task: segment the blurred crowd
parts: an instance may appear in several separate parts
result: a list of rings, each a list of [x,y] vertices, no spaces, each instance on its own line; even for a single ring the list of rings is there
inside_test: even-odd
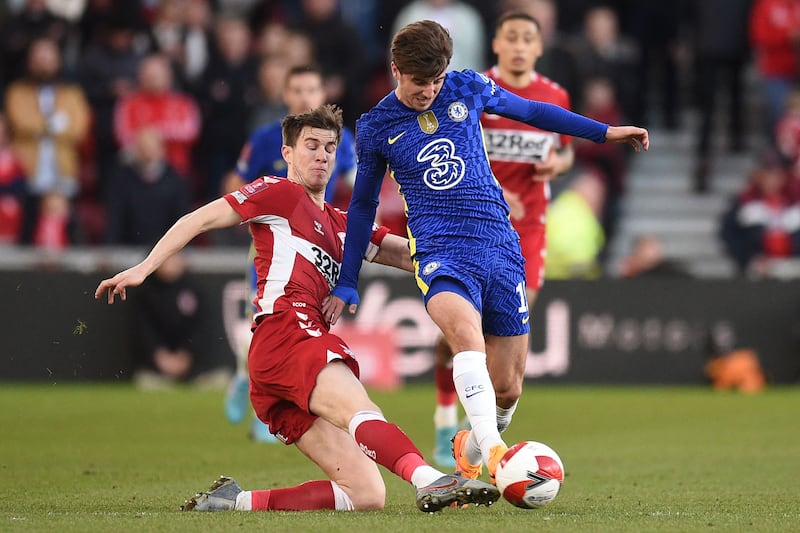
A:
[[[284,75],[295,65],[317,65],[323,73],[326,99],[342,106],[348,127],[393,87],[387,60],[391,35],[408,22],[429,17],[449,28],[454,38],[453,69],[484,70],[492,64],[491,43],[496,17],[510,9],[526,10],[540,22],[546,47],[536,69],[569,90],[574,110],[602,121],[679,129],[684,110],[694,106],[699,114],[696,158],[695,189],[704,193],[713,153],[712,131],[723,128],[730,151],[746,151],[746,133],[758,128],[773,154],[767,166],[786,174],[786,185],[763,190],[761,176],[737,200],[740,205],[762,197],[770,213],[761,217],[732,215],[725,238],[753,224],[774,225],[776,206],[797,205],[796,183],[800,174],[800,94],[796,89],[800,43],[800,0],[679,0],[674,2],[514,0],[22,0],[5,0],[0,8],[0,242],[58,249],[73,245],[149,245],[184,212],[221,194],[226,174],[233,171],[248,136],[258,126],[280,119],[287,111],[282,95]],[[582,240],[597,250],[590,263],[576,267],[583,273],[597,272],[596,259],[613,235],[624,187],[630,150],[623,146],[576,142],[577,177],[564,186],[563,213],[579,210],[587,222]],[[764,124],[744,124],[742,98],[744,69],[754,63],[765,103]],[[787,215],[781,219],[789,238],[762,237],[768,253],[796,253],[800,222]],[[402,206],[388,189],[380,208],[388,222]],[[757,253],[735,249],[734,256],[745,263]],[[718,96],[726,91],[727,110],[716,110]]]

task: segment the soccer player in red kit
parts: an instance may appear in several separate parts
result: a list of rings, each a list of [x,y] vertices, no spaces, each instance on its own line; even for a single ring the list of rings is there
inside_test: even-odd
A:
[[[550,195],[549,181],[572,168],[574,158],[571,137],[541,130],[518,121],[496,115],[483,114],[481,119],[486,147],[493,173],[503,188],[503,194],[510,208],[512,224],[519,234],[522,253],[526,261],[526,293],[530,310],[543,283],[544,259],[546,245],[545,228],[545,216]],[[564,88],[534,70],[536,62],[543,52],[543,43],[538,22],[527,13],[514,11],[502,15],[498,20],[492,46],[498,62],[485,73],[499,85],[523,98],[554,104],[570,110],[570,97]],[[437,402],[434,420],[436,430],[435,461],[444,466],[455,466],[450,442],[457,431],[457,397],[452,378],[452,352],[442,336],[436,346],[435,380],[437,389]],[[498,408],[498,426],[505,429],[516,406],[506,409]],[[463,439],[468,432],[459,434]],[[460,449],[460,441],[454,448]]]
[[[417,448],[397,425],[388,423],[359,380],[359,365],[344,341],[329,331],[329,320],[323,316],[323,307],[340,273],[347,216],[324,202],[325,190],[333,168],[342,127],[341,109],[326,105],[306,113],[287,116],[283,121],[283,156],[288,166],[288,178],[264,176],[182,217],[159,241],[144,261],[98,284],[95,299],[106,293],[110,304],[118,294],[124,301],[127,288],[140,285],[166,258],[178,252],[201,232],[249,222],[256,250],[255,265],[259,281],[248,362],[251,401],[259,418],[286,444],[293,444],[320,467],[330,479],[307,482],[294,487],[244,491],[233,478],[223,477],[184,504],[182,510],[211,511],[234,510],[355,510],[383,508],[385,501],[385,487],[377,463],[417,487],[417,508],[428,513],[453,504],[493,504],[500,492],[491,484],[443,473],[426,464]],[[373,226],[366,259],[412,271],[407,239],[388,234],[388,228]]]

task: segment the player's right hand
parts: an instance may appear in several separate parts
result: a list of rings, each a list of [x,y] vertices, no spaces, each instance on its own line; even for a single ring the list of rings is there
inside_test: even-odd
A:
[[[121,272],[111,278],[103,280],[98,286],[95,292],[95,299],[99,299],[103,294],[107,292],[107,300],[109,304],[114,304],[115,295],[119,295],[121,300],[126,301],[126,288],[139,286],[144,282],[146,275],[138,265]]]
[[[337,285],[331,292],[331,294],[323,303],[323,312],[324,318],[328,319],[330,325],[336,324],[346,305],[349,305],[348,309],[351,314],[354,314],[360,301],[356,289]]]

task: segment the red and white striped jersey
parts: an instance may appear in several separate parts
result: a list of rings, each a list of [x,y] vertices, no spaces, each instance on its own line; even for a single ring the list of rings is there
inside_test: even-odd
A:
[[[559,148],[571,144],[571,137],[541,130],[518,121],[496,115],[483,113],[481,119],[486,147],[493,173],[503,188],[519,195],[525,207],[525,216],[523,220],[513,220],[515,227],[520,225],[543,224],[549,196],[549,186],[548,182],[532,181],[535,171],[534,162],[545,160],[551,147]],[[530,85],[521,89],[510,87],[501,80],[496,65],[485,73],[502,87],[524,98],[558,105],[568,110],[571,109],[570,98],[565,89],[545,76],[532,71]]]
[[[254,318],[284,310],[291,310],[321,313],[322,303],[338,280],[346,230],[346,214],[326,203],[323,211],[311,200],[303,187],[284,178],[263,176],[224,197],[250,228],[256,252],[254,262],[258,279]],[[365,257],[370,260],[374,257],[383,238],[388,232],[388,228],[373,226],[372,240]]]

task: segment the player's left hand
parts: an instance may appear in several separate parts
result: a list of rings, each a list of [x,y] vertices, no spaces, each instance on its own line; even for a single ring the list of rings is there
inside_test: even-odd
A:
[[[609,126],[606,133],[606,139],[608,142],[621,143],[631,144],[637,153],[643,148],[646,152],[649,148],[649,135],[646,129],[633,126]]]

